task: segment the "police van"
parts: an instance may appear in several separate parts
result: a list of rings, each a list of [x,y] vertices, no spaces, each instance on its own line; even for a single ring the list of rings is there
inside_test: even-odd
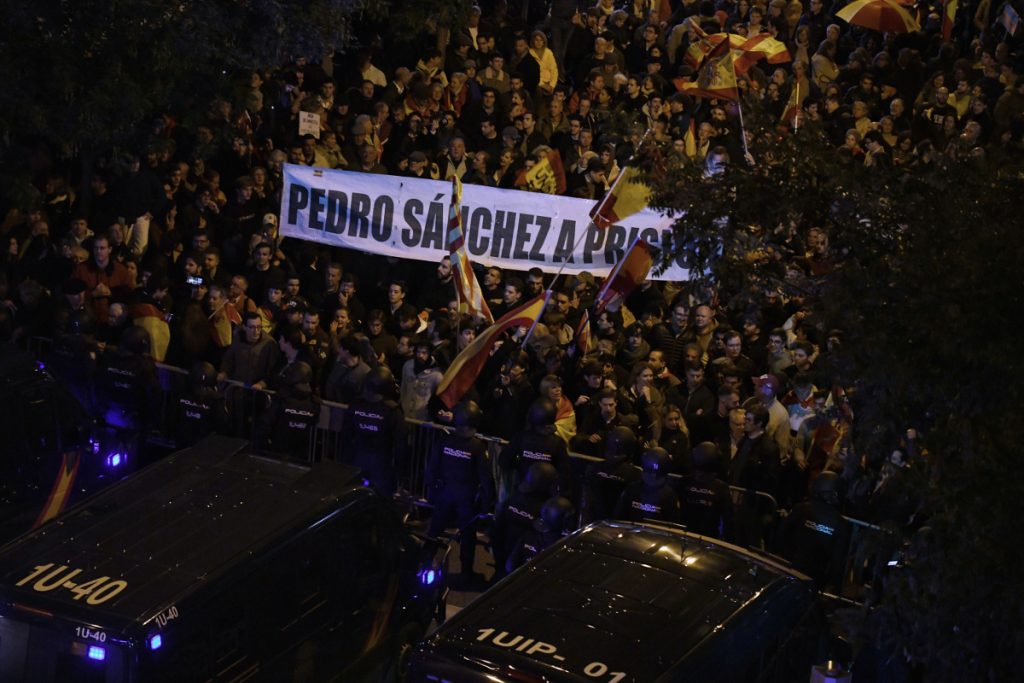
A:
[[[611,683],[698,682],[711,683],[807,680],[816,652],[815,646],[821,614],[813,581],[770,558],[669,525],[601,522],[583,529],[557,543],[448,620],[417,648],[411,667],[410,681],[437,683],[590,682]]]
[[[103,453],[94,438],[92,421],[78,400],[27,353],[11,345],[0,343],[0,544],[55,516],[75,499],[120,478],[130,467],[125,454],[114,449]]]
[[[214,436],[154,464],[112,486],[0,550],[0,681],[7,683],[108,683],[218,681],[354,681],[395,679],[402,675],[413,647],[433,618],[443,619],[445,595],[445,551],[408,533],[391,504],[363,484],[357,469],[332,462],[301,466],[252,455],[241,440]]]

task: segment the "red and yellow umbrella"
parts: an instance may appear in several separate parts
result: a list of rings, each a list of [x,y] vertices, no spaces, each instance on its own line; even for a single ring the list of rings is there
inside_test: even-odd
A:
[[[852,24],[882,32],[905,33],[920,31],[920,25],[897,0],[856,0],[837,11],[836,16]]]

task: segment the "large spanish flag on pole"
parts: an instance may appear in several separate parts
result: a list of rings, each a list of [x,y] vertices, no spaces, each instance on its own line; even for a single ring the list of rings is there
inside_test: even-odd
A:
[[[634,167],[626,166],[621,171],[612,186],[601,201],[595,206],[590,215],[593,222],[597,227],[605,229],[622,220],[647,208],[651,195],[651,191],[647,184],[640,179],[640,170]]]
[[[653,252],[649,244],[638,236],[622,259],[615,266],[605,281],[595,300],[595,315],[599,315],[603,310],[619,310],[626,297],[637,287],[644,282],[653,264]]]
[[[739,97],[736,75],[733,64],[733,54],[728,41],[722,41],[708,55],[696,82],[690,82],[676,83],[680,91],[697,97],[738,101]]]
[[[465,237],[462,224],[461,200],[462,196],[462,185],[458,176],[452,176],[452,193],[447,240],[453,272],[453,278],[461,312],[484,319],[489,324],[495,322],[471,266],[465,244]]]
[[[436,394],[449,409],[453,408],[476,380],[496,343],[506,331],[518,327],[532,328],[543,312],[550,295],[550,289],[510,311],[485,330],[452,361],[436,390]]]

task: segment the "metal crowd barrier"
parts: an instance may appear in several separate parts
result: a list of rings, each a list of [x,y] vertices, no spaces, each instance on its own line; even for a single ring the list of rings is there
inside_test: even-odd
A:
[[[841,593],[845,597],[862,597],[865,584],[877,578],[895,549],[894,535],[882,527],[852,518],[847,518],[853,527],[846,558],[845,578]],[[402,497],[413,504],[428,507],[425,476],[426,462],[439,436],[451,429],[439,424],[406,418],[408,442],[405,459],[399,463],[398,482]],[[731,493],[738,527],[743,534],[739,544],[762,550],[766,548],[780,517],[777,501],[769,493],[731,486]],[[232,435],[248,439],[258,449],[263,449],[258,422],[274,396],[274,391],[252,388],[232,379],[220,383],[229,416],[228,431]],[[299,461],[344,460],[346,445],[340,435],[347,405],[326,400],[321,402],[319,419],[311,431],[307,451],[303,453],[276,453]],[[177,399],[185,393],[188,372],[179,367],[158,362],[157,373],[160,386],[159,413],[155,422],[160,428],[147,436],[151,441],[167,448],[176,448],[173,435],[166,432]],[[514,483],[509,475],[498,468],[498,456],[506,441],[497,437],[479,434],[488,444],[499,506],[507,498]],[[570,464],[575,486],[583,481],[587,464],[601,459],[578,453],[570,453]],[[35,337],[28,347],[40,359],[52,342]]]

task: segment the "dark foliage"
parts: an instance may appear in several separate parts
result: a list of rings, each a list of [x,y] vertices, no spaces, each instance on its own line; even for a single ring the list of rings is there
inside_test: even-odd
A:
[[[1020,165],[992,157],[987,160],[941,158],[934,164],[882,169],[867,167],[827,145],[811,123],[795,134],[758,123],[756,115],[748,117],[754,165],[734,161],[723,174],[708,178],[697,164],[669,164],[669,173],[651,175],[656,203],[675,212],[678,253],[693,273],[700,273],[737,309],[774,287],[807,301],[821,330],[840,327],[845,334],[837,367],[843,369],[839,381],[855,395],[855,453],[875,462],[887,455],[909,427],[922,432],[924,449],[912,466],[917,511],[900,530],[913,542],[910,569],[889,576],[879,615],[883,627],[875,633],[888,652],[905,652],[914,667],[931,681],[1010,680],[1024,632],[1024,582],[1019,571],[1024,555],[1015,526],[1024,516],[1024,485],[1020,476],[1021,388],[1024,384],[1021,274],[1024,270],[1024,233],[1019,229],[1024,180]],[[786,265],[804,260],[803,238],[811,227],[823,227],[829,235],[829,272],[814,278]]]

